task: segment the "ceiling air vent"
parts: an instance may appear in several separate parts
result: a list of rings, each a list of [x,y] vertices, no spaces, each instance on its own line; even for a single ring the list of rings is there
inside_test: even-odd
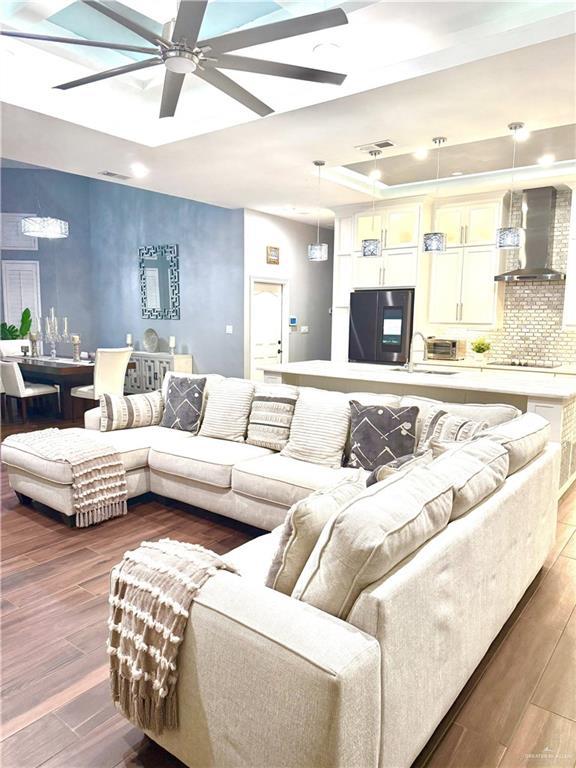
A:
[[[366,144],[357,146],[354,148],[362,152],[369,153],[373,151],[379,151],[396,146],[391,140],[386,139]]]
[[[130,176],[106,170],[104,170],[97,173],[105,177],[110,178],[121,180],[126,180],[130,179]]]

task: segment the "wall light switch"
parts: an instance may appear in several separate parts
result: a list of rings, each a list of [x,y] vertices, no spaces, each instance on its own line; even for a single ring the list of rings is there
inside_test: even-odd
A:
[[[302,334],[306,334],[309,333],[309,326],[305,325],[301,326],[301,332]]]
[[[225,333],[228,334],[233,334],[233,326],[231,325],[226,325],[225,329]]]

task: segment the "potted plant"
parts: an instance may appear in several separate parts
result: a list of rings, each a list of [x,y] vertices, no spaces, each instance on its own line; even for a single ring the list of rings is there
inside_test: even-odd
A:
[[[471,342],[471,348],[474,353],[477,360],[482,361],[486,359],[488,353],[491,348],[491,343],[484,338],[485,337],[481,337]]]

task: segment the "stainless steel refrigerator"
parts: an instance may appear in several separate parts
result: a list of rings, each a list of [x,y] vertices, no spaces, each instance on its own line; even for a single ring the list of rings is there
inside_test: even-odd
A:
[[[357,290],[350,295],[350,306],[349,361],[354,362],[393,364],[401,365],[407,362],[412,333],[414,302],[414,289],[403,289],[394,289]]]

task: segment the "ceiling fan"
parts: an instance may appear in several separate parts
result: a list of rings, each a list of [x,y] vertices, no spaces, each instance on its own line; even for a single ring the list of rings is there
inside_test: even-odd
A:
[[[198,39],[208,0],[180,0],[178,11],[170,38],[158,34],[133,21],[97,0],[81,0],[88,6],[120,24],[151,43],[153,47],[24,33],[15,31],[0,31],[4,36],[154,54],[150,58],[55,86],[62,91],[126,73],[161,65],[166,68],[159,118],[174,116],[185,75],[192,74],[222,91],[262,117],[275,111],[239,85],[219,70],[236,70],[323,83],[340,85],[347,75],[327,71],[229,54],[228,52],[349,23],[343,10],[338,8],[234,32],[202,40]]]

